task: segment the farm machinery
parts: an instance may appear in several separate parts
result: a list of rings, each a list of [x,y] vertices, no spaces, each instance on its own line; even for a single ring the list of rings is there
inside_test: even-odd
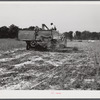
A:
[[[59,32],[55,30],[46,29],[48,30],[40,29],[42,30],[38,29],[36,30],[19,30],[18,35],[18,39],[26,42],[26,49],[28,50],[32,48],[40,50],[45,50],[49,49],[53,50],[57,45],[58,41],[59,43],[60,37]]]

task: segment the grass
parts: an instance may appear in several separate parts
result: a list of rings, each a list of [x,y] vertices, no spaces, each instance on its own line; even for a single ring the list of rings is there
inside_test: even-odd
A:
[[[77,69],[79,70],[75,69],[75,73],[77,73],[76,76],[74,75],[74,81],[71,83],[70,81],[70,85],[68,85],[68,81],[67,81],[66,85],[67,83],[67,88],[64,86],[64,81],[68,80],[68,77],[69,75],[67,74],[70,74],[70,80],[71,78],[72,80],[73,78],[72,78],[74,73],[73,74],[71,69],[70,72],[67,72],[67,71],[63,69],[62,74],[63,77],[62,78],[63,81],[61,81],[59,82],[63,84],[63,89],[76,89],[87,90],[87,89],[94,90],[100,90],[100,43],[99,41],[95,41],[95,43],[88,43],[85,41],[82,43],[78,43],[77,46],[78,47],[84,50],[84,52],[88,52],[86,53],[88,54],[87,59],[91,58],[94,63],[94,65],[93,66],[89,66],[85,65],[80,67],[80,68]],[[78,42],[71,44],[72,45],[77,43]],[[76,46],[74,49],[77,50]],[[70,69],[69,67],[67,70]]]
[[[11,50],[18,48],[23,48],[24,47],[25,49],[26,43],[23,41],[19,41],[15,39],[0,39],[0,51],[4,51]]]

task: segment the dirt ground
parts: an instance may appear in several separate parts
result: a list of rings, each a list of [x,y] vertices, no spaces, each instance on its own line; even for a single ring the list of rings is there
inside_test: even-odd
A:
[[[75,48],[70,51],[71,50],[64,52],[51,52],[45,51],[45,52],[30,50],[27,51],[25,48],[25,43],[19,41],[19,42],[15,40],[9,40],[9,42],[6,41],[8,40],[0,40],[0,90],[99,90],[100,88],[100,72],[99,64],[100,60],[99,57],[100,45],[99,41],[90,42],[86,41],[80,42],[76,41],[68,42],[67,46],[70,47],[77,47],[78,49],[77,51],[76,48]]]

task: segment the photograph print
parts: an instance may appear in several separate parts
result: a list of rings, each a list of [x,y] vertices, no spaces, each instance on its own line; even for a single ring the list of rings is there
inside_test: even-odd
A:
[[[50,2],[45,1],[41,1],[35,2],[37,1],[21,2],[22,1],[16,2],[12,1],[8,2],[0,2],[0,90],[100,90],[100,2],[72,2],[65,1],[61,2],[55,1]]]

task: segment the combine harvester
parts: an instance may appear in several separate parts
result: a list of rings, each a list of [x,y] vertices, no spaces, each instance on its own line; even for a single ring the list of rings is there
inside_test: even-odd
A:
[[[60,36],[59,32],[55,30],[50,30],[49,28],[46,30],[43,29],[39,30],[41,29],[33,30],[19,30],[18,36],[18,40],[25,41],[27,45],[26,46],[27,51],[28,50],[32,48],[36,49],[37,50],[55,50],[56,47],[59,47],[60,41]]]

